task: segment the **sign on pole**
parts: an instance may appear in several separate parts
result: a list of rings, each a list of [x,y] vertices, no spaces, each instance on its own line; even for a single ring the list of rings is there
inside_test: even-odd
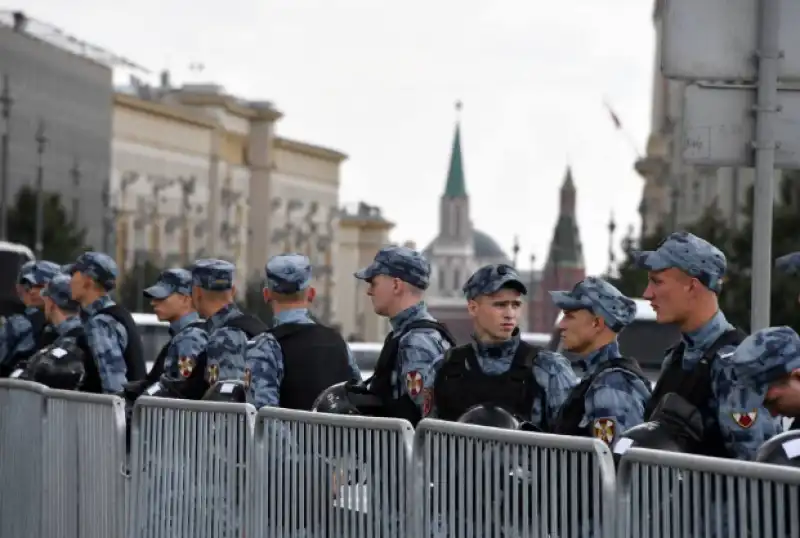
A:
[[[755,85],[738,86],[699,82],[687,86],[685,91],[682,158],[685,163],[694,165],[730,167],[755,167],[753,144],[756,123],[754,111],[757,96]],[[778,90],[779,109],[774,115],[773,129],[777,145],[775,153],[775,169],[800,169],[800,88],[787,88]]]
[[[689,85],[684,98],[682,158],[688,163],[713,165],[754,166],[756,174],[754,189],[752,268],[751,327],[753,331],[769,326],[772,260],[772,238],[774,191],[774,173],[777,163],[785,168],[798,168],[798,148],[794,139],[800,138],[800,123],[791,123],[800,117],[796,93],[778,91],[778,80],[800,79],[800,33],[794,30],[800,23],[800,0],[664,0],[662,7],[662,74],[668,78],[718,83]],[[719,86],[720,81],[727,85],[750,86],[733,89]],[[782,146],[776,151],[778,141]]]
[[[665,0],[662,11],[661,70],[666,78],[686,80],[741,81],[755,81],[758,77],[758,62],[755,54],[759,48],[759,0]],[[785,53],[780,62],[780,76],[783,81],[800,80],[800,33],[796,29],[800,19],[800,0],[778,0],[781,18],[778,34],[778,48]]]

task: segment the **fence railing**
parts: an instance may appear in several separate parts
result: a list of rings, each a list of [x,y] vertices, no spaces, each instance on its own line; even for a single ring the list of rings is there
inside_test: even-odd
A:
[[[128,447],[123,400],[117,397],[50,390],[34,383],[0,379],[0,537],[103,538],[192,538],[441,537],[624,538],[777,537],[800,536],[800,473],[797,469],[640,449],[627,450],[616,470],[610,450],[600,440],[503,430],[425,419],[415,430],[405,421],[266,408],[258,412],[250,405],[187,401],[142,397],[134,410]]]

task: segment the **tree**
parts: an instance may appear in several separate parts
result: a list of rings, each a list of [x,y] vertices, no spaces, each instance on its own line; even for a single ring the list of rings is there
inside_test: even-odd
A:
[[[726,290],[722,298],[722,304],[730,321],[745,330],[750,330],[751,300],[753,209],[753,193],[751,189],[748,195],[746,206],[744,210],[745,224],[733,240],[729,255],[730,277],[726,283]],[[800,226],[800,180],[797,176],[787,175],[781,185],[778,202],[774,211],[772,247],[773,258],[792,252],[800,250],[800,237],[796,234]],[[800,306],[797,299],[800,294],[800,277],[787,275],[774,270],[771,291],[771,326],[786,325],[793,327],[800,327]]]
[[[122,278],[121,284],[116,293],[116,301],[132,312],[152,312],[149,300],[143,295],[143,291],[154,284],[158,278],[161,272],[161,268],[148,261],[135,265]]]
[[[43,258],[61,264],[73,262],[81,253],[92,249],[85,244],[86,230],[77,228],[76,224],[69,218],[63,206],[60,194],[45,192],[43,203]],[[35,248],[36,236],[36,190],[26,186],[20,189],[16,197],[14,205],[8,211],[8,234],[11,241],[27,245],[31,248]]]

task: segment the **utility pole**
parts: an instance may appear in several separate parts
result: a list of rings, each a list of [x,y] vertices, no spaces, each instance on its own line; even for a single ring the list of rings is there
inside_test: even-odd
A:
[[[36,197],[36,204],[35,251],[37,259],[41,259],[43,255],[44,212],[43,157],[48,139],[45,133],[46,126],[44,121],[40,119],[35,138],[37,145],[37,177],[36,186],[37,190]]]
[[[609,237],[608,258],[608,264],[607,275],[611,278],[613,275],[615,265],[614,242],[614,234],[616,229],[616,225],[613,212],[612,210],[608,224]]]
[[[78,158],[74,157],[73,165],[70,171],[70,176],[72,180],[73,188],[72,218],[73,224],[77,227],[79,219],[80,203],[80,185],[82,173],[80,167]]]
[[[8,240],[8,220],[7,216],[8,212],[9,149],[10,139],[10,115],[13,102],[10,93],[10,86],[9,77],[6,73],[2,80],[2,91],[0,94],[0,115],[3,121],[2,139],[0,145],[0,240]]]

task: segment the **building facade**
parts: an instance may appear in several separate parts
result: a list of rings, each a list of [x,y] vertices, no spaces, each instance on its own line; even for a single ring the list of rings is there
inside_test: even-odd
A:
[[[209,231],[208,223],[211,210],[210,180],[213,150],[219,122],[190,110],[118,92],[114,99],[113,155],[109,202],[116,220],[116,260],[123,275],[136,266],[148,261],[158,267],[187,266],[207,249]]]
[[[335,320],[345,338],[352,341],[383,342],[390,329],[388,319],[375,314],[363,282],[354,278],[354,273],[371,263],[379,249],[390,243],[388,235],[395,225],[383,217],[379,208],[361,202],[353,207],[344,207],[338,222],[338,255],[334,273],[336,281],[337,314]]]
[[[87,231],[86,242],[94,248],[108,248],[112,236],[110,223],[103,211],[93,210],[104,206],[104,189],[108,182],[111,159],[110,141],[111,137],[113,92],[112,71],[100,56],[85,53],[96,49],[68,36],[44,23],[30,19],[19,13],[0,12],[0,96],[3,92],[3,74],[8,78],[9,120],[7,125],[0,114],[0,134],[7,130],[9,143],[9,157],[5,199],[9,208],[21,186],[36,187],[39,165],[41,164],[43,190],[60,194],[67,213],[77,217],[77,223]],[[64,36],[61,43],[43,36]],[[40,144],[37,140],[37,133],[42,135]]]
[[[666,233],[689,226],[698,220],[712,205],[718,210],[718,214],[733,226],[739,226],[743,221],[741,214],[747,199],[747,193],[754,183],[754,170],[750,168],[722,168],[691,166],[681,163],[680,155],[682,148],[680,133],[683,118],[685,82],[667,79],[661,75],[661,56],[662,16],[665,0],[654,0],[653,22],[655,31],[655,50],[651,114],[651,132],[648,139],[645,156],[636,162],[635,168],[644,180],[642,200],[639,208],[641,219],[641,234],[646,235],[654,233],[660,229]],[[781,173],[776,171],[775,182],[780,183]]]

